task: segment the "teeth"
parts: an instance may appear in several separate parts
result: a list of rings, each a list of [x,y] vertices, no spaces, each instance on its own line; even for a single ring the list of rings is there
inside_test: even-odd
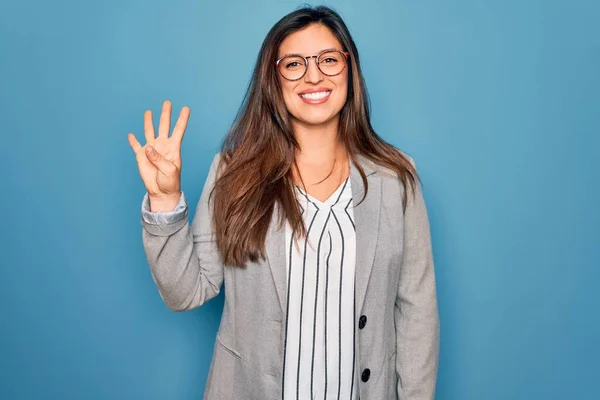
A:
[[[326,97],[331,93],[328,91],[325,91],[321,92],[316,92],[304,94],[299,95],[303,98],[315,100],[318,100]]]

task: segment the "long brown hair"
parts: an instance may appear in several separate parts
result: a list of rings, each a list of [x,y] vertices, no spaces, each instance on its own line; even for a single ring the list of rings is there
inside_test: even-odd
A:
[[[289,115],[285,107],[280,84],[274,64],[280,44],[287,36],[312,24],[321,24],[328,27],[348,52],[348,93],[346,102],[340,113],[339,135],[351,160],[356,163],[366,190],[368,186],[364,171],[357,161],[358,154],[394,171],[405,186],[410,185],[413,189],[418,179],[415,169],[406,156],[375,133],[370,121],[370,106],[365,83],[362,74],[356,45],[340,15],[327,6],[301,8],[286,15],[273,26],[263,41],[245,97],[229,132],[222,142],[219,176],[211,194],[214,198],[213,219],[217,244],[225,264],[243,267],[247,260],[256,261],[260,258],[265,258],[265,240],[275,205],[279,203],[281,209],[279,227],[287,218],[294,231],[294,237],[305,236],[306,231],[295,195],[292,179],[295,151],[299,146],[293,134]],[[406,205],[406,191],[403,199]]]

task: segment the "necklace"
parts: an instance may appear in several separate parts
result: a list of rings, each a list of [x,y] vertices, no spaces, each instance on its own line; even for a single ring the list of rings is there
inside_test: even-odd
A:
[[[329,172],[324,178],[313,183],[308,183],[308,185],[312,186],[320,184],[325,182],[329,180],[333,177],[337,177],[337,187],[348,177],[346,176],[348,169],[348,159],[347,157],[343,160],[339,169],[339,174],[335,174],[336,167],[338,163],[337,155],[334,159],[332,167]],[[294,160],[295,174],[298,179],[295,180],[303,182],[302,175],[299,170],[296,160]]]

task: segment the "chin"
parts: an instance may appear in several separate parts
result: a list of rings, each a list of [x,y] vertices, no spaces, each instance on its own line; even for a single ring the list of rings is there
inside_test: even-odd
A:
[[[338,114],[330,114],[326,116],[322,115],[299,115],[294,117],[297,121],[305,125],[309,125],[316,126],[325,125],[330,122],[334,119],[339,116],[339,112]]]
[[[301,109],[305,107],[299,107],[293,114],[293,118],[299,122],[306,125],[322,125],[326,124],[330,122],[339,116],[341,110],[334,109],[322,110],[313,109],[311,110]]]

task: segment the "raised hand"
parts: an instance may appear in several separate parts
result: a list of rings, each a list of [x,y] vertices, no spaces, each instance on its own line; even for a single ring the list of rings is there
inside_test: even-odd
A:
[[[144,127],[146,144],[142,146],[138,141],[133,133],[128,133],[128,141],[135,154],[140,175],[147,190],[150,199],[151,211],[172,211],[179,199],[181,190],[180,181],[182,164],[181,157],[181,145],[190,113],[189,107],[183,107],[170,137],[169,135],[172,103],[167,100],[163,104],[158,131],[158,136],[155,135],[152,119],[152,110],[146,110],[144,114]]]

